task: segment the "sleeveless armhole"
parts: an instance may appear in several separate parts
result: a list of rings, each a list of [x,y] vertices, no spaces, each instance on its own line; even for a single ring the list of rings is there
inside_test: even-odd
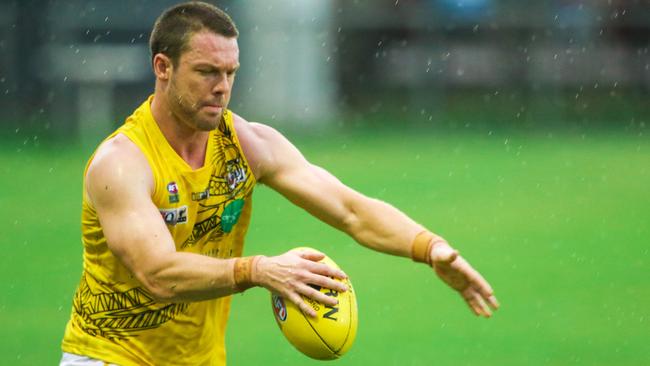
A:
[[[94,212],[95,210],[89,198],[86,186],[86,180],[87,174],[89,167],[93,161],[96,154],[100,147],[106,142],[116,136],[120,132],[117,129],[104,139],[93,152],[89,158],[87,162],[83,171],[82,182],[83,182],[82,187],[82,207],[87,206],[90,210]]]
[[[158,192],[159,182],[159,177],[155,173],[155,169],[153,169],[153,158],[138,145],[134,138],[127,133],[128,128],[126,125],[112,133],[101,142],[99,146],[101,147],[104,143],[115,137],[119,134],[121,134],[131,141],[145,157],[147,161],[154,180],[153,182],[154,186],[151,194],[151,198],[155,197]],[[89,167],[92,162],[93,161],[99,147],[93,152],[86,165],[83,174],[83,188],[82,190],[83,198],[82,202],[87,204],[88,207],[94,211],[94,207],[90,202],[86,188],[86,178]]]
[[[231,110],[226,110],[226,112],[224,120],[228,128],[231,129],[234,141],[241,152],[241,155],[245,163],[248,168],[250,174],[253,179],[253,184],[256,185],[257,183],[257,179],[254,173],[251,165],[250,165],[243,148],[238,137],[237,131],[234,125],[235,124],[234,119],[234,115]]]
[[[134,137],[124,131],[119,130],[118,133],[120,133],[130,140],[145,157],[146,159],[153,178],[153,186],[154,184],[153,190],[151,193],[151,198],[153,199],[159,193],[160,179],[158,174],[156,174],[157,169],[154,169],[154,158],[146,151],[140,146]]]

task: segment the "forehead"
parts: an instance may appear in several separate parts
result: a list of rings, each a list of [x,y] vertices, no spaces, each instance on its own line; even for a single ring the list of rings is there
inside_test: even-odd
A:
[[[192,35],[188,43],[187,50],[180,56],[181,63],[186,62],[192,63],[205,62],[213,63],[222,66],[238,66],[239,62],[239,51],[237,38],[231,37],[227,37],[207,31],[202,31]]]

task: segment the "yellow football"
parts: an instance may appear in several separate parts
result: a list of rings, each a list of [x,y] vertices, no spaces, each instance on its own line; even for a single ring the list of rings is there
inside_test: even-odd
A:
[[[306,315],[293,303],[276,294],[272,294],[272,305],[277,323],[283,334],[293,346],[304,354],[312,358],[322,360],[332,360],[340,357],[348,351],[355,340],[358,324],[357,303],[353,287],[349,279],[337,280],[346,284],[349,290],[345,292],[340,292],[325,288],[313,287],[328,296],[335,296],[339,302],[334,306],[326,306],[321,303],[303,296],[303,300],[316,311],[317,317],[313,318]],[[338,269],[336,263],[326,256],[321,262]]]

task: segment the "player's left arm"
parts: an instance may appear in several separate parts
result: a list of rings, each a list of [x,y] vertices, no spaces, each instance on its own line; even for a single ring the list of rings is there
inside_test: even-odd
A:
[[[280,193],[292,202],[326,223],[346,233],[362,245],[381,252],[412,258],[414,254],[414,244],[417,237],[426,242],[419,246],[427,252],[422,254],[422,260],[432,265],[438,275],[451,287],[460,293],[476,315],[491,316],[490,308],[496,309],[498,304],[491,287],[479,273],[475,270],[440,236],[428,234],[425,228],[391,205],[382,201],[368,197],[348,187],[327,171],[308,162],[296,147],[277,131],[265,125],[246,122],[237,117],[238,132],[245,154],[258,181],[270,187]]]

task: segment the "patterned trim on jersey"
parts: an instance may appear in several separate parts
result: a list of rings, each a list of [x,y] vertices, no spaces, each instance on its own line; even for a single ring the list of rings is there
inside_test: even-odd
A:
[[[211,198],[216,197],[216,203],[213,199],[209,205],[200,201],[198,214],[210,213],[207,218],[195,224],[191,234],[181,245],[182,250],[192,246],[209,233],[208,241],[215,241],[231,231],[233,224],[237,222],[243,206],[243,196],[254,186],[254,179],[248,179],[247,174],[250,170],[236,143],[231,129],[226,123],[222,123],[219,129],[220,133],[214,134],[214,145],[217,151],[211,162],[216,167],[215,172],[210,178],[206,196]]]
[[[164,304],[159,304],[146,292],[141,288],[137,287],[124,292],[98,293],[93,293],[88,283],[87,274],[84,273],[73,302],[74,311],[84,320],[84,324],[79,324],[85,332],[93,336],[101,336],[111,340],[133,336],[133,332],[155,328],[172,319],[187,309],[188,304],[184,303]]]

